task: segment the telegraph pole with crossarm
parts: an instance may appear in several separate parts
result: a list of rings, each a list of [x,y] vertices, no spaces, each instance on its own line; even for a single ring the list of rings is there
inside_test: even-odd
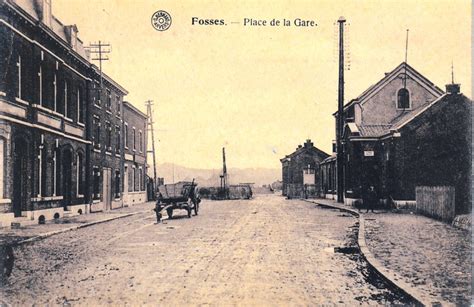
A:
[[[148,99],[145,103],[147,107],[147,132],[151,133],[152,150],[147,150],[147,153],[152,153],[153,161],[153,170],[154,174],[153,189],[153,196],[155,197],[157,186],[157,180],[156,163],[155,152],[154,133],[153,124],[152,109],[153,101]]]
[[[94,56],[90,59],[95,61],[99,61],[100,81],[100,91],[102,91],[103,83],[102,61],[108,61],[109,59],[110,58],[106,55],[110,53],[111,53],[111,45],[108,43],[103,43],[103,42],[99,40],[98,43],[92,43],[88,46],[86,48],[91,55],[93,55]]]

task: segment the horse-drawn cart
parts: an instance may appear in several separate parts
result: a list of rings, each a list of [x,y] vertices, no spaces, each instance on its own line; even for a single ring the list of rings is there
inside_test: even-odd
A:
[[[158,221],[162,219],[161,211],[166,210],[169,219],[173,219],[173,210],[178,209],[186,210],[188,218],[191,218],[193,209],[196,216],[198,214],[200,199],[196,190],[197,184],[193,182],[180,182],[172,184],[166,184],[158,187],[158,194],[155,212],[156,212]]]

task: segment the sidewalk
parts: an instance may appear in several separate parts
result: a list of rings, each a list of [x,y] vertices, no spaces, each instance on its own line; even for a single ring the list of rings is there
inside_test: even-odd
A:
[[[42,225],[37,225],[25,226],[18,229],[0,228],[0,246],[7,244],[10,245],[20,244],[46,237],[59,233],[85,227],[104,222],[137,214],[143,212],[148,212],[153,213],[154,202],[148,202],[109,211],[86,214],[59,219],[55,221],[48,221]]]
[[[447,224],[423,216],[407,214],[382,213],[384,214],[365,214],[366,243],[373,255],[388,269],[397,273],[408,283],[421,292],[432,297],[433,300],[444,301],[458,305],[466,306],[471,304],[471,236],[468,231],[457,229]]]
[[[365,229],[365,243],[375,260],[384,267],[385,271],[390,273],[385,276],[401,284],[407,284],[413,289],[424,297],[428,297],[431,302],[445,302],[449,304],[466,306],[471,304],[471,235],[468,231],[455,228],[448,224],[419,215],[381,211],[373,213],[366,213],[363,209],[360,214],[364,223],[360,230]],[[310,201],[320,204],[345,209],[358,210],[338,203],[332,200],[318,199]]]

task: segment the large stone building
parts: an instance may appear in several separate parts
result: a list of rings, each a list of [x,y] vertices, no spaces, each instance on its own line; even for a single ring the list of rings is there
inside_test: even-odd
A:
[[[380,199],[385,201],[389,200],[399,204],[415,202],[415,187],[420,186],[454,186],[456,190],[456,213],[466,212],[469,201],[470,190],[469,186],[471,164],[470,160],[471,124],[471,101],[459,92],[459,85],[449,84],[445,93],[406,63],[402,63],[373,86],[344,106],[343,154],[344,158],[344,202],[350,204],[360,199],[368,186],[374,186]],[[324,179],[321,188],[326,197],[333,197],[336,193],[336,162],[333,156],[322,162],[321,175]]]
[[[99,69],[90,62],[88,54],[78,36],[78,28],[74,25],[64,25],[52,15],[51,0],[0,0],[0,222],[2,227],[14,222],[36,221],[61,217],[65,215],[86,213],[90,211],[107,210],[124,204],[121,192],[124,155],[121,138],[122,121],[121,106],[123,98],[128,92],[104,73],[101,81]]]
[[[313,142],[311,140],[307,140],[304,144],[297,147],[295,152],[280,159],[282,166],[282,194],[290,198],[304,198],[317,196],[320,192],[318,188],[320,187],[319,166],[322,161],[329,156],[329,155],[314,146]]]

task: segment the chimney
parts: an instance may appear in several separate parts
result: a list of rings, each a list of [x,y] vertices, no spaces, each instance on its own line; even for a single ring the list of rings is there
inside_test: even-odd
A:
[[[310,139],[307,139],[305,143],[304,142],[304,146],[305,148],[309,148],[313,146],[314,146],[313,141],[312,143]]]
[[[77,42],[78,38],[77,37],[78,29],[76,25],[67,25],[69,26],[65,26],[65,30],[70,46],[75,50],[76,50]]]
[[[453,84],[447,84],[446,87],[446,92],[449,94],[459,94],[460,92],[460,84],[456,84],[452,83]]]
[[[41,20],[42,23],[49,27],[51,27],[52,12],[52,6],[51,4],[52,0],[40,0],[38,4],[39,4],[38,10],[39,8],[39,13]]]

